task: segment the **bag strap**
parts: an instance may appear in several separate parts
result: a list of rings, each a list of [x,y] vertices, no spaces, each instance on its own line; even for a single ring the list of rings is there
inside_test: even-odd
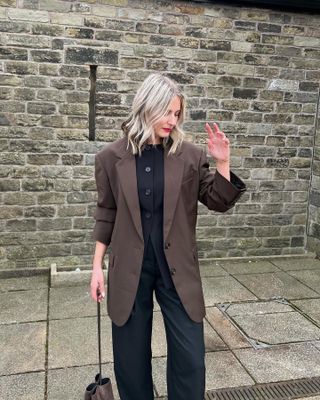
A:
[[[102,378],[101,371],[101,320],[100,307],[100,303],[101,302],[97,301],[97,314],[98,332],[98,344],[99,362],[99,385],[101,385]],[[97,291],[97,300],[100,293],[99,287],[98,286]]]

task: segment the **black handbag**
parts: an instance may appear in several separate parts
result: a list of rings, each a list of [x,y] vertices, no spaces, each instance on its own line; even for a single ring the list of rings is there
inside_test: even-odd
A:
[[[100,303],[101,302],[97,301],[98,329],[98,341],[99,363],[99,373],[95,377],[95,381],[91,383],[86,387],[85,391],[84,400],[114,400],[114,398],[111,381],[108,377],[103,378],[101,371],[101,322],[100,307]],[[100,293],[99,288],[97,290],[97,299]]]

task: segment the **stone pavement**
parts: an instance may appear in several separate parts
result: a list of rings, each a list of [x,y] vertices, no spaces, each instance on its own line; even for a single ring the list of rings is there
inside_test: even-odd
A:
[[[206,390],[234,387],[320,376],[320,261],[310,254],[303,256],[275,257],[241,260],[206,260],[200,262],[207,313],[205,320],[206,368]],[[82,279],[67,279],[51,283],[56,286],[51,286],[48,272],[35,276],[0,278],[0,377],[1,399],[38,400],[82,400],[86,384],[91,382],[97,370],[96,304],[91,300],[89,292],[89,271]],[[166,342],[161,312],[155,299],[153,334],[153,370],[155,397],[166,396]],[[111,325],[103,302],[102,334],[103,344],[103,373],[111,378],[117,400],[118,399],[112,361]],[[312,400],[320,400],[320,396],[313,396]]]

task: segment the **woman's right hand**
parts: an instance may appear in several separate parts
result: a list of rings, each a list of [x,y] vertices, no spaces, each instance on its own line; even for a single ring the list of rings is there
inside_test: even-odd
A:
[[[94,265],[92,270],[91,285],[90,283],[91,291],[91,296],[93,300],[97,302],[101,302],[105,297],[104,275],[103,272],[102,265],[100,266],[96,266]],[[98,287],[100,293],[98,297],[97,296],[97,291]]]

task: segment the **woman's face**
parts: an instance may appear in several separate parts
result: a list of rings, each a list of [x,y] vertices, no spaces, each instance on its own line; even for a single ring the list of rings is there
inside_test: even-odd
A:
[[[155,133],[156,139],[156,143],[160,143],[162,138],[168,137],[170,134],[172,129],[176,126],[181,108],[181,101],[179,96],[174,96],[171,101],[166,112],[165,116],[162,118],[155,124],[153,126]]]

